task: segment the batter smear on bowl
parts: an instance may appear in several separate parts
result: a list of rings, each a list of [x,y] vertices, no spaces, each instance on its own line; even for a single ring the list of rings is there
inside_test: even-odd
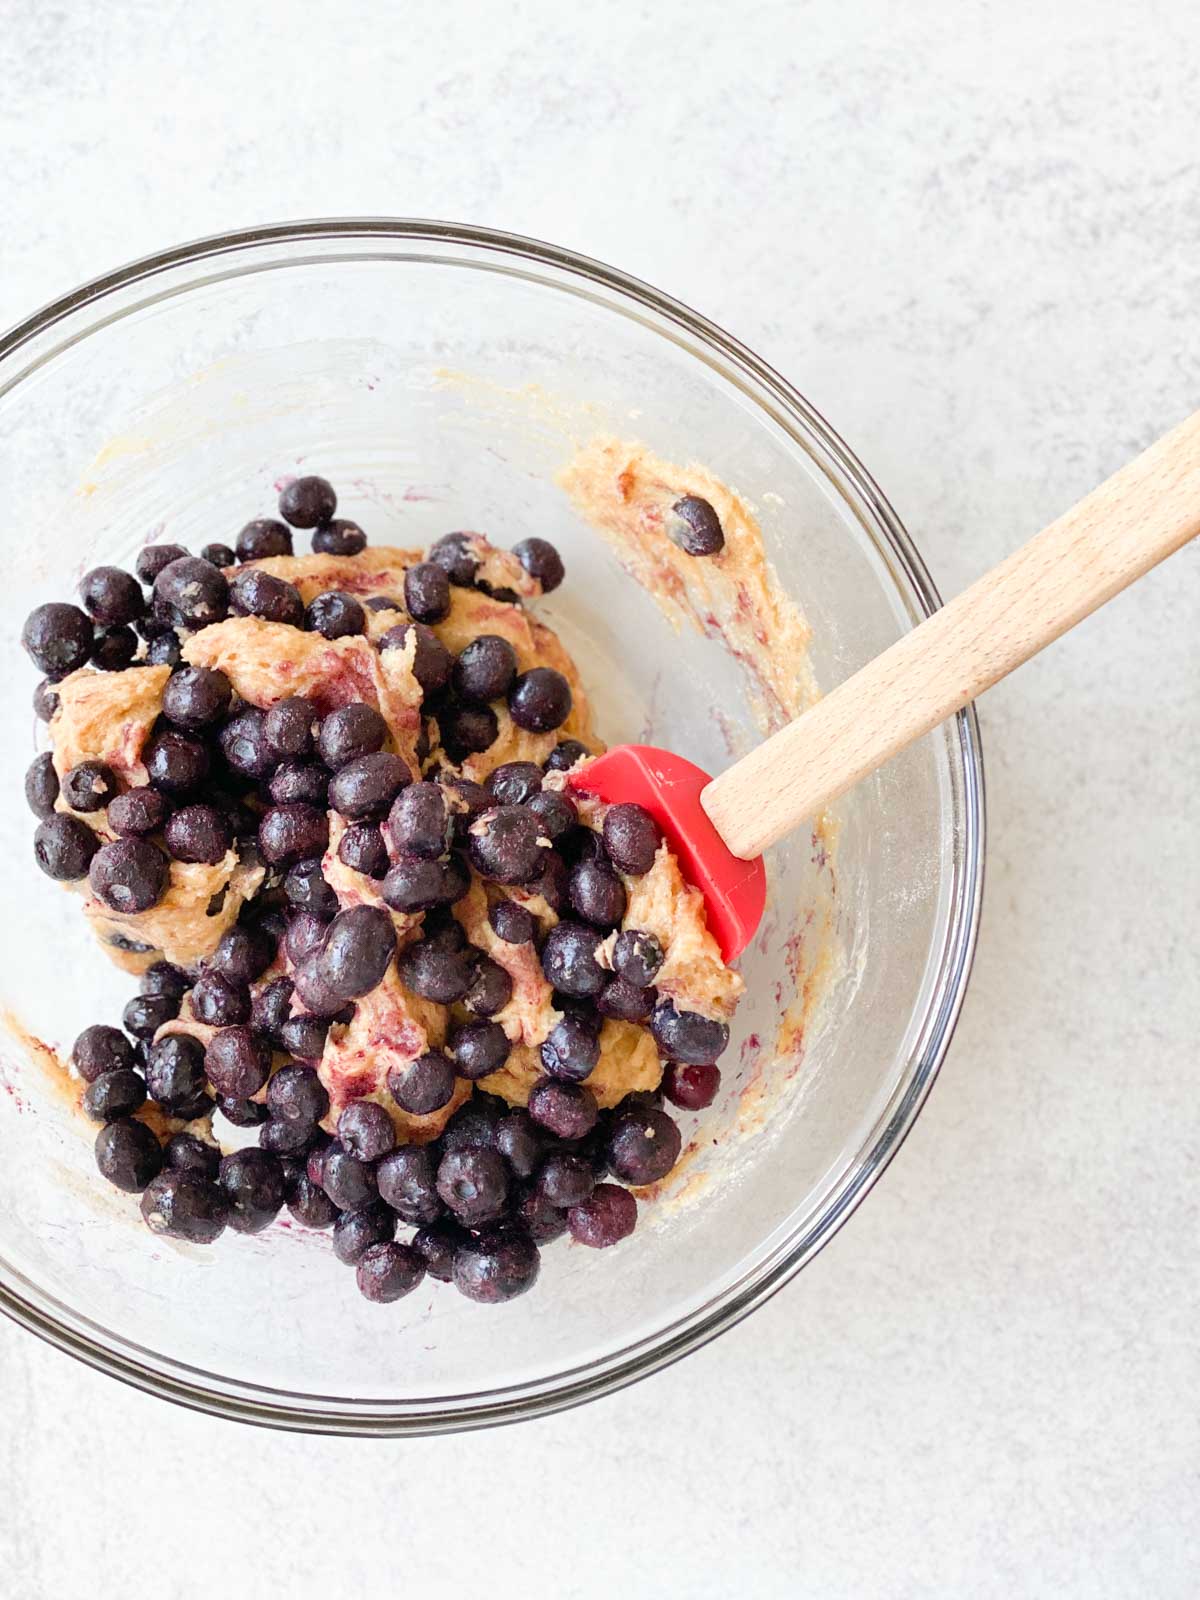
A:
[[[39,866],[73,893],[105,955],[141,982],[118,1027],[91,1025],[72,1048],[103,1176],[140,1199],[150,1229],[197,1243],[267,1227],[285,1205],[302,1225],[326,1229],[368,1300],[398,1300],[430,1274],[480,1302],[506,1301],[533,1285],[541,1247],[565,1232],[589,1247],[611,1247],[635,1229],[638,1189],[664,1179],[683,1143],[663,1098],[690,1112],[711,1103],[743,980],[723,962],[703,905],[647,812],[570,792],[566,775],[601,751],[576,665],[533,607],[565,578],[556,548],[533,537],[504,552],[476,533],[449,533],[426,552],[371,546],[322,477],[300,477],[282,491],[279,517],[250,521],[232,547],[147,546],[133,575],[102,566],[83,577],[79,605],[43,604],[26,621],[22,643],[45,676],[34,697],[51,743],[26,776]],[[738,534],[705,496],[690,493],[669,510],[670,560],[701,568]],[[312,554],[294,553],[295,529],[312,529]]]

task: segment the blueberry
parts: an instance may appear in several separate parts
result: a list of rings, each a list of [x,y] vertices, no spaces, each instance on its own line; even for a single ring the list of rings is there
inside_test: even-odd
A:
[[[462,897],[469,887],[469,877],[458,858],[451,857],[443,861],[431,861],[402,856],[384,877],[381,892],[386,903],[394,910],[409,913],[451,903]]]
[[[529,1114],[535,1123],[557,1137],[570,1140],[584,1138],[596,1124],[598,1112],[595,1098],[587,1088],[581,1084],[542,1078],[531,1090],[528,1105]]]
[[[572,708],[572,693],[567,679],[553,668],[535,667],[517,677],[508,695],[508,708],[513,721],[518,727],[531,732],[544,733],[559,727],[569,715]]]
[[[568,796],[553,790],[544,790],[527,801],[527,809],[537,817],[543,834],[556,845],[565,840],[578,821],[577,809],[572,799]]]
[[[489,809],[472,825],[469,837],[469,852],[472,864],[481,876],[502,884],[526,884],[535,879],[544,868],[549,850],[536,817],[522,806],[507,805]]]
[[[476,1015],[482,1017],[492,1017],[506,1006],[512,998],[513,984],[511,976],[504,968],[487,956],[482,955],[476,961],[471,986],[463,1000],[466,1008]]]
[[[62,796],[69,808],[82,813],[93,813],[104,809],[116,795],[118,786],[116,776],[110,767],[100,761],[86,760],[71,768],[62,779]]]
[[[310,1128],[319,1123],[329,1110],[329,1095],[314,1069],[305,1065],[288,1065],[277,1070],[268,1081],[266,1102],[271,1115],[282,1120],[303,1125]]]
[[[679,1156],[682,1142],[678,1127],[666,1113],[656,1108],[635,1108],[620,1110],[611,1125],[606,1150],[608,1162],[614,1174],[624,1182],[635,1185],[643,1185],[657,1182],[669,1173]]]
[[[319,1061],[323,1053],[330,1024],[330,1019],[308,1014],[300,1014],[287,1018],[281,1026],[278,1035],[281,1048],[304,1061]]]
[[[49,723],[59,706],[59,696],[53,688],[49,679],[43,678],[33,691],[32,703],[35,714],[41,721]]]
[[[540,1262],[538,1249],[528,1231],[518,1224],[489,1229],[465,1241],[455,1254],[452,1282],[465,1297],[481,1303],[492,1304],[508,1301],[528,1291],[537,1279]]]
[[[599,1183],[588,1198],[568,1211],[568,1226],[572,1236],[577,1242],[595,1248],[607,1248],[627,1237],[634,1231],[637,1219],[637,1201],[627,1189],[608,1183]]]
[[[423,1256],[409,1245],[387,1241],[374,1244],[363,1253],[356,1266],[356,1283],[364,1298],[373,1303],[393,1303],[416,1289],[425,1275],[426,1266]]]
[[[220,621],[226,616],[229,608],[229,585],[221,572],[206,561],[188,556],[183,556],[171,562],[160,570],[153,582],[153,600],[166,614],[177,618],[186,627],[198,629]]]
[[[684,1064],[710,1064],[723,1053],[729,1042],[729,1026],[689,1011],[679,1011],[669,1002],[664,1001],[655,1008],[650,1021],[650,1030],[663,1056]]]
[[[440,773],[437,778],[438,785],[445,790],[453,817],[456,839],[460,844],[465,843],[470,827],[491,805],[491,800],[483,786],[470,779],[455,776],[449,773]]]
[[[97,630],[92,655],[92,664],[99,670],[111,672],[122,671],[132,664],[138,648],[137,637],[131,628],[123,626],[113,626]]]
[[[279,556],[289,556],[293,554],[293,540],[291,532],[286,524],[276,519],[260,518],[248,522],[238,534],[236,542],[236,554],[238,562],[249,562]]]
[[[144,1124],[131,1118],[122,1118],[110,1122],[99,1131],[94,1146],[96,1163],[101,1173],[108,1181],[126,1192],[135,1193],[144,1189],[156,1176],[162,1167],[162,1153],[157,1136]]]
[[[153,736],[141,754],[151,783],[171,797],[190,793],[200,786],[209,771],[209,753],[204,743],[196,736],[172,729],[167,729]]]
[[[329,481],[315,474],[294,478],[279,492],[279,515],[293,527],[308,529],[328,521],[334,516],[337,506],[337,495]]]
[[[288,865],[322,855],[328,844],[329,822],[327,813],[305,803],[269,807],[263,814],[258,828],[258,847],[263,860],[273,865]]]
[[[379,1162],[376,1171],[380,1197],[406,1222],[419,1225],[431,1223],[441,1216],[443,1209],[436,1185],[437,1169],[434,1156],[429,1146],[403,1145],[386,1154]]]
[[[598,935],[596,930],[577,922],[561,921],[550,932],[543,947],[541,959],[545,977],[552,987],[573,998],[589,998],[599,994],[609,977],[597,960]]]
[[[508,1169],[502,1156],[490,1149],[464,1149],[443,1154],[437,1170],[437,1192],[448,1209],[465,1225],[473,1227],[495,1220],[503,1214],[509,1190]]]
[[[305,1227],[324,1229],[332,1226],[340,1214],[337,1207],[320,1186],[312,1182],[306,1174],[302,1173],[286,1182],[285,1191],[286,1203],[293,1217]]]
[[[517,659],[512,644],[501,636],[484,634],[476,637],[465,646],[455,662],[452,681],[455,692],[464,700],[481,703],[504,698],[516,677]]]
[[[452,1031],[448,1043],[448,1051],[454,1062],[456,1074],[471,1081],[503,1068],[511,1052],[511,1044],[503,1028],[496,1022],[477,1020],[459,1026]]]
[[[564,568],[562,560],[555,546],[543,539],[531,536],[515,545],[512,552],[530,576],[540,584],[543,593],[549,593],[558,588],[564,580]]]
[[[305,608],[298,590],[290,583],[259,568],[250,567],[239,571],[229,584],[229,607],[235,616],[257,617],[272,623],[302,627],[305,619]]]
[[[174,994],[153,993],[137,995],[127,1003],[123,1010],[122,1021],[125,1030],[137,1039],[150,1040],[164,1024],[177,1018],[180,1008],[180,997]]]
[[[221,1097],[248,1098],[258,1093],[267,1081],[271,1065],[271,1050],[268,1042],[243,1025],[222,1028],[211,1037],[205,1051],[205,1074],[216,1091]]]
[[[218,1176],[221,1153],[218,1147],[188,1132],[179,1132],[170,1137],[162,1150],[166,1166],[175,1170],[196,1172],[214,1182]]]
[[[326,1150],[321,1165],[321,1184],[329,1196],[342,1210],[353,1210],[372,1201],[377,1193],[376,1175],[373,1166],[356,1159],[335,1140]]]
[[[221,728],[218,742],[225,760],[234,771],[245,777],[259,779],[267,778],[278,763],[279,755],[268,739],[266,729],[268,714],[253,706],[243,704]]]
[[[128,1069],[117,1069],[102,1074],[89,1084],[82,1097],[82,1108],[89,1117],[97,1121],[110,1122],[129,1116],[144,1104],[146,1099],[146,1084],[137,1073]]]
[[[653,865],[657,851],[662,841],[662,833],[655,821],[644,808],[634,803],[622,803],[608,808],[603,825],[603,841],[609,856],[618,869],[632,875],[645,874]]]
[[[237,984],[250,984],[256,981],[270,965],[275,953],[273,940],[264,930],[251,924],[241,923],[232,927],[222,936],[209,962],[209,969],[222,974]]]
[[[719,518],[711,504],[700,496],[686,496],[675,502],[665,530],[669,538],[686,553],[693,556],[712,556],[724,547],[725,539]]]
[[[597,1008],[604,1017],[631,1022],[643,1023],[650,1017],[657,1000],[657,991],[652,987],[639,987],[618,976],[608,983],[596,1000]]]
[[[319,953],[324,944],[327,928],[326,920],[313,911],[301,910],[294,913],[289,919],[284,938],[284,949],[288,960],[295,967],[299,967],[310,955]]]
[[[720,1087],[720,1069],[714,1064],[687,1064],[669,1063],[663,1078],[663,1089],[668,1099],[681,1108],[689,1110],[704,1109],[713,1102]]]
[[[169,803],[161,792],[149,786],[142,786],[115,796],[109,805],[107,815],[108,826],[119,836],[132,837],[143,837],[160,830],[168,817]]]
[[[309,603],[305,613],[304,627],[309,631],[315,632],[330,640],[363,634],[366,629],[366,616],[362,604],[350,594],[331,590],[318,595]]]
[[[366,1162],[375,1162],[395,1149],[395,1130],[391,1117],[383,1106],[374,1101],[364,1099],[352,1102],[343,1109],[337,1121],[337,1136],[344,1149],[356,1159]],[[383,1187],[382,1173],[379,1173],[380,1191],[385,1199],[389,1198]]]
[[[598,1063],[600,1055],[599,1032],[599,1019],[569,1012],[554,1027],[539,1049],[543,1068],[551,1077],[566,1081],[578,1082],[588,1077]]]
[[[284,977],[277,977],[262,985],[253,995],[249,1020],[254,1031],[267,1037],[274,1044],[279,1044],[281,1031],[291,1014],[291,1005],[294,986],[291,979]]]
[[[294,863],[288,870],[283,881],[283,891],[290,906],[310,913],[322,922],[329,922],[338,913],[339,903],[335,890],[324,877],[321,857],[314,857]]]
[[[24,789],[26,801],[34,815],[44,820],[54,816],[55,804],[60,792],[60,785],[51,753],[47,752],[37,756],[26,771]]]
[[[312,548],[315,553],[346,557],[358,555],[367,547],[367,537],[360,525],[349,519],[332,519],[317,526],[312,537]]]
[[[78,818],[57,812],[38,826],[34,836],[34,855],[40,869],[49,876],[61,881],[74,881],[85,877],[100,842],[94,831]]]
[[[170,1113],[174,1115],[174,1108],[188,1105],[205,1089],[205,1049],[198,1039],[185,1034],[168,1034],[149,1046],[146,1054],[145,1077],[148,1095]]]
[[[71,1059],[81,1077],[90,1084],[105,1073],[122,1070],[131,1071],[135,1062],[134,1050],[126,1036],[116,1028],[101,1024],[93,1024],[83,1030],[76,1039],[72,1048]]]
[[[395,800],[388,817],[388,828],[396,849],[407,855],[433,861],[445,854],[449,848],[452,831],[452,820],[448,792],[440,785],[426,780],[409,785]]]
[[[87,662],[92,653],[94,638],[93,624],[87,614],[78,607],[66,603],[52,602],[38,607],[27,618],[22,631],[21,642],[39,670],[51,681],[58,681]]]
[[[189,555],[185,547],[175,543],[146,545],[138,555],[135,564],[136,575],[144,585],[152,586],[161,572],[170,564]]]
[[[572,907],[580,917],[598,927],[605,929],[616,927],[625,915],[627,898],[624,886],[618,876],[606,863],[593,859],[579,861],[571,870],[568,882],[568,896]]]
[[[496,806],[520,806],[529,802],[541,791],[543,778],[542,769],[534,763],[521,761],[502,763],[492,770],[486,778],[484,788]]]
[[[147,665],[167,665],[173,667],[178,666],[182,658],[181,644],[177,635],[173,630],[158,635],[148,643],[145,661]]]
[[[158,994],[168,995],[177,1001],[181,1001],[192,985],[192,979],[183,969],[164,960],[151,963],[139,979],[139,990],[143,995]]]
[[[269,789],[272,800],[279,805],[306,803],[323,809],[327,806],[330,776],[327,768],[317,762],[286,758],[276,768],[269,779]]]
[[[474,1095],[458,1108],[444,1128],[440,1142],[442,1153],[473,1149],[495,1149],[502,1120],[507,1108],[502,1100],[477,1090]]]
[[[535,919],[527,908],[509,900],[499,900],[489,908],[489,923],[499,938],[512,945],[521,945],[532,941],[536,927]]]
[[[284,1180],[283,1171],[277,1157],[266,1151],[249,1147],[234,1152],[222,1158],[219,1171],[219,1186],[229,1206],[228,1223],[236,1232],[259,1233],[274,1220],[282,1206],[284,1197]]]
[[[141,1203],[142,1217],[153,1234],[168,1234],[172,1238],[184,1238],[193,1245],[209,1245],[224,1232],[229,1216],[229,1200],[208,1175],[184,1168],[169,1168],[147,1184]]]
[[[561,1236],[567,1230],[567,1215],[565,1211],[553,1205],[544,1195],[536,1184],[530,1184],[521,1195],[514,1209],[515,1219],[528,1230],[535,1243],[542,1246]]]
[[[462,952],[440,948],[426,939],[410,945],[401,955],[399,964],[400,976],[409,989],[421,997],[443,1004],[449,1004],[462,999],[469,990],[473,974],[472,964]]]
[[[379,906],[360,905],[341,911],[331,924],[320,956],[331,985],[347,1000],[365,995],[381,981],[395,955],[395,927],[389,914]]]
[[[449,683],[452,675],[454,658],[429,627],[420,623],[397,624],[388,630],[378,640],[381,651],[405,648],[411,632],[417,637],[413,664],[413,674],[424,693],[428,695],[442,691]]]
[[[533,1173],[545,1149],[545,1138],[524,1108],[516,1107],[501,1118],[496,1130],[496,1148],[519,1178],[528,1178]]]
[[[79,589],[84,608],[98,624],[110,626],[128,624],[140,617],[145,610],[146,602],[142,587],[134,577],[121,569],[111,566],[101,566],[89,571],[80,582]]]
[[[172,675],[163,693],[163,714],[173,723],[186,730],[194,731],[208,728],[218,722],[228,710],[232,696],[232,687],[228,677],[222,670],[199,667],[183,667]]]
[[[427,559],[441,568],[452,584],[468,588],[473,584],[479,561],[469,548],[470,535],[463,532],[453,532],[442,537],[431,546]]]
[[[569,739],[560,742],[547,758],[544,764],[546,771],[569,771],[581,760],[587,759],[591,753],[579,740]]]
[[[308,756],[313,752],[321,719],[314,703],[304,696],[288,696],[275,703],[265,714],[263,730],[267,741],[278,758]]]
[[[352,1265],[360,1261],[370,1247],[393,1240],[396,1226],[395,1213],[379,1200],[373,1200],[358,1208],[342,1212],[333,1226],[333,1250],[338,1259],[345,1264]]]
[[[210,542],[202,547],[200,551],[200,557],[219,569],[223,570],[235,565],[238,559],[234,550],[226,544],[219,542]]]
[[[619,934],[613,950],[612,965],[617,975],[636,987],[645,988],[652,984],[663,964],[664,954],[660,943],[653,934],[638,929],[627,929]]]
[[[438,714],[438,722],[443,746],[451,760],[460,763],[470,755],[481,753],[491,748],[500,733],[498,719],[490,707],[460,703],[451,705]]]
[[[450,609],[450,586],[448,576],[437,563],[423,562],[408,569],[404,576],[404,597],[407,610],[415,621],[431,624],[444,620]]]
[[[411,1241],[411,1247],[422,1259],[429,1276],[441,1282],[451,1282],[454,1258],[458,1248],[469,1236],[462,1227],[447,1217],[419,1228]]]
[[[322,933],[321,943],[304,954],[297,960],[289,948],[289,957],[295,961],[294,978],[296,995],[307,1011],[320,1017],[332,1019],[345,1007],[348,998],[335,983],[325,964]],[[297,913],[294,921],[298,922],[304,919],[315,922],[309,913]]]
[[[555,1151],[548,1155],[538,1175],[538,1186],[547,1202],[553,1206],[565,1210],[587,1199],[595,1187],[596,1181],[590,1165],[584,1158],[571,1152]]]
[[[217,1105],[221,1113],[232,1125],[242,1128],[259,1126],[267,1121],[268,1113],[265,1105],[252,1099],[230,1096],[218,1098]]]
[[[322,722],[318,739],[318,752],[328,766],[336,771],[355,759],[381,750],[388,733],[386,722],[375,708],[363,702],[354,702],[334,710]]]
[[[401,1110],[413,1115],[427,1115],[439,1110],[451,1100],[455,1086],[455,1069],[453,1061],[443,1051],[434,1049],[421,1054],[404,1067],[392,1067],[387,1075],[388,1090]]]
[[[250,999],[245,985],[236,983],[219,972],[206,971],[199,976],[191,992],[190,1003],[195,1019],[206,1026],[223,1027],[246,1023],[250,1016]]]
[[[378,751],[353,758],[338,770],[329,785],[328,804],[349,820],[358,820],[381,817],[398,794],[412,779],[407,765],[399,756],[385,751]]]
[[[373,612],[380,612],[385,610],[401,612],[405,609],[401,600],[393,596],[385,595],[376,595],[368,598],[363,602],[366,610]]]
[[[382,878],[388,870],[389,860],[383,836],[378,826],[370,823],[358,823],[346,829],[339,840],[338,855],[341,862],[353,870],[375,879]]]
[[[177,810],[167,821],[164,831],[164,843],[169,854],[175,859],[185,862],[216,864],[222,861],[232,844],[232,831],[226,818],[213,806],[206,804],[194,804]]]
[[[92,858],[88,873],[91,889],[108,907],[120,913],[133,914],[145,911],[159,902],[166,890],[169,879],[169,862],[162,850],[148,840],[122,838],[102,846]],[[42,828],[53,826],[47,822]]]

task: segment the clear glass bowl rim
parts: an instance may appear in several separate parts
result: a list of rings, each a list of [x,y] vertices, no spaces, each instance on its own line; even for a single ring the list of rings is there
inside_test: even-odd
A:
[[[120,1340],[29,1285],[0,1280],[0,1312],[61,1350],[120,1381],[192,1409],[262,1426],[328,1434],[390,1436],[440,1433],[515,1421],[570,1408],[646,1377],[710,1341],[762,1305],[818,1253],[860,1204],[901,1145],[929,1093],[953,1036],[973,962],[981,911],[985,847],[984,775],[977,718],[970,705],[952,723],[953,779],[961,808],[962,848],[955,861],[950,913],[929,998],[902,1078],[833,1198],[814,1225],[798,1231],[721,1293],[685,1317],[583,1369],[489,1392],[410,1402],[297,1395],[220,1378]],[[364,217],[289,221],[222,233],[163,250],[92,279],[37,311],[0,336],[0,396],[66,347],[113,319],[102,317],[88,328],[47,348],[47,337],[75,314],[142,282],[185,268],[232,258],[216,276],[240,275],[305,259],[276,257],[277,246],[357,244],[352,259],[369,258],[369,241],[460,251],[454,259],[533,279],[550,270],[557,287],[620,302],[619,309],[705,356],[748,395],[857,502],[858,515],[909,608],[920,618],[939,608],[942,601],[916,548],[885,496],[858,458],[796,389],[740,342],[699,313],[637,278],[560,246],[489,228],[417,218]],[[186,293],[214,274],[166,289],[166,298]],[[338,259],[326,249],[318,259]]]

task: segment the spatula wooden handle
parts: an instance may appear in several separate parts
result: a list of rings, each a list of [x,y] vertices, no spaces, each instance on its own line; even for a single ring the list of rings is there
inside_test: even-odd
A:
[[[1090,614],[1200,532],[1200,411],[1159,440],[977,582],[824,697],[815,706],[707,785],[700,801],[733,854],[746,859],[754,857]]]

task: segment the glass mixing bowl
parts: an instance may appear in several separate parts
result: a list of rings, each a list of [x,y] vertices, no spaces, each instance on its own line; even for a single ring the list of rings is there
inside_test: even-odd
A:
[[[670,461],[702,461],[756,507],[774,569],[813,627],[812,664],[819,685],[838,682],[939,604],[919,556],[868,472],[795,390],[717,327],[652,289],[602,265],[526,239],[435,223],[364,220],[282,225],[201,241],[131,265],[46,308],[0,340],[0,430],[6,466],[3,834],[7,872],[0,1111],[0,1305],[19,1322],[96,1367],[175,1401],[236,1418],[333,1432],[410,1433],[510,1420],[564,1407],[644,1376],[730,1327],[796,1273],[849,1217],[909,1130],[943,1058],[964,993],[978,921],[983,855],[982,780],[976,722],[966,711],[861,785],[837,807],[835,852],[806,834],[771,853],[772,905],[763,935],[744,959],[748,990],[727,1058],[722,1099],[684,1122],[690,1159],[626,1244],[606,1252],[552,1245],[534,1292],[502,1308],[480,1308],[435,1283],[389,1309],[366,1304],[322,1237],[284,1226],[201,1250],[151,1236],[130,1197],[107,1188],[92,1167],[93,1127],[71,1111],[34,1038],[65,1049],[86,1022],[116,1019],[133,986],[94,947],[71,900],[36,872],[20,780],[40,734],[29,705],[35,679],[16,643],[23,616],[99,562],[126,563],[153,536],[198,547],[273,509],[275,478],[302,469],[326,473],[374,543],[422,544],[453,528],[481,528],[503,545],[536,531],[563,549],[569,582],[540,608],[577,656],[609,741],[640,737],[675,748],[715,771],[756,735],[744,675],[715,639],[675,631],[574,513],[553,479],[576,445],[602,432],[640,439]]]

